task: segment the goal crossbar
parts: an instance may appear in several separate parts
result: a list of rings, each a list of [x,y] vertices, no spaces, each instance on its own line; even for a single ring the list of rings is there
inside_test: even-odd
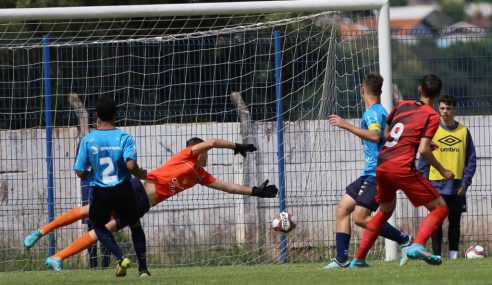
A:
[[[238,2],[233,5],[224,2],[216,3],[169,4],[143,5],[109,6],[65,7],[32,8],[0,9],[0,20],[5,21],[36,20],[86,19],[105,18],[153,17],[176,16],[214,15],[223,14],[245,14],[259,12],[265,13],[280,12],[308,12],[324,10],[336,10],[340,11],[381,9],[389,0],[356,0],[348,2],[344,0],[314,0],[306,1],[294,0],[292,1],[268,1]]]

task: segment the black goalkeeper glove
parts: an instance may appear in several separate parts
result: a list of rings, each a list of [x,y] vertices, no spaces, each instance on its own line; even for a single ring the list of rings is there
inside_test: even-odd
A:
[[[234,153],[235,155],[239,153],[244,157],[246,157],[247,152],[253,152],[257,150],[257,148],[252,144],[240,144],[236,143],[236,145],[234,149]]]
[[[265,198],[272,198],[276,197],[278,190],[276,186],[274,185],[268,185],[269,180],[266,180],[265,182],[258,187],[252,187],[252,192],[251,196],[255,196]]]

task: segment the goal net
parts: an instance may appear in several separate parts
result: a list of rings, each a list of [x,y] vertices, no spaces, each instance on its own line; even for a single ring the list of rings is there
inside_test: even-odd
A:
[[[27,252],[23,246],[23,237],[70,209],[85,203],[87,189],[73,173],[72,168],[79,139],[95,127],[95,102],[100,95],[111,94],[118,104],[117,126],[135,137],[139,164],[147,169],[155,169],[184,147],[186,140],[192,137],[225,139],[236,142],[254,143],[259,150],[244,158],[222,148],[209,151],[207,171],[223,181],[255,186],[267,179],[281,188],[283,201],[233,195],[198,185],[155,206],[141,219],[147,238],[148,264],[161,266],[251,264],[291,261],[327,261],[335,255],[335,209],[347,186],[359,176],[364,166],[362,147],[359,139],[345,131],[329,126],[326,116],[336,113],[358,126],[363,107],[359,91],[364,74],[381,70],[378,43],[379,11],[370,5],[338,9],[287,9],[291,3],[308,1],[275,1],[268,4],[223,3],[214,6],[219,12],[197,9],[205,5],[180,5],[184,10],[173,15],[156,15],[159,5],[145,13],[132,8],[134,15],[118,14],[125,6],[65,9],[67,13],[78,11],[87,16],[64,16],[51,8],[47,16],[20,9],[20,17],[0,23],[0,233],[0,271],[43,268],[42,261],[49,255],[60,250],[88,229],[86,222],[80,221],[56,230],[43,238]],[[283,239],[270,230],[270,222],[284,202],[299,226]],[[84,251],[63,261],[65,268],[90,267],[91,257]],[[115,235],[126,253],[133,253],[130,231],[124,230]],[[379,240],[369,258],[384,259],[384,244]],[[350,251],[353,256],[362,231],[354,225]],[[255,12],[254,5],[284,4],[265,12]],[[114,11],[114,18],[93,16],[106,8]],[[252,8],[234,12],[233,8],[245,5]],[[221,11],[227,4],[232,12]],[[99,266],[102,253],[98,250]]]

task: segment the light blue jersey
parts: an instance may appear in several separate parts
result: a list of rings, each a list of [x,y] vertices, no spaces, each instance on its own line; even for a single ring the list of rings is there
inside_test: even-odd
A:
[[[88,186],[112,187],[120,184],[125,180],[130,180],[131,174],[126,166],[126,161],[130,159],[135,161],[137,157],[133,138],[129,135],[117,129],[109,130],[95,130],[83,137],[80,143],[79,150],[73,170],[83,171],[92,169],[87,177]]]
[[[380,133],[380,143],[378,144],[366,140],[362,140],[364,150],[365,162],[365,167],[363,171],[361,176],[376,176],[377,159],[380,149],[384,143],[384,132],[386,125],[386,120],[388,113],[380,103],[375,103],[369,108],[365,111],[362,117],[361,126],[362,129],[366,129]]]

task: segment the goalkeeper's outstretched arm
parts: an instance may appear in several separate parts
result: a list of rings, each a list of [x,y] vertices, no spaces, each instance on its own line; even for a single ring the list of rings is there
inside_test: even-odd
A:
[[[213,148],[225,148],[229,149],[234,150],[234,155],[239,153],[244,157],[246,157],[247,152],[253,152],[258,149],[252,144],[240,144],[225,140],[221,139],[210,139],[195,145],[192,148],[193,154],[198,155],[204,153]]]
[[[223,181],[218,180],[205,186],[210,188],[220,190],[228,193],[235,194],[239,194],[249,196],[255,196],[263,198],[272,198],[276,197],[278,190],[275,185],[268,185],[268,179],[258,187],[251,187]]]

